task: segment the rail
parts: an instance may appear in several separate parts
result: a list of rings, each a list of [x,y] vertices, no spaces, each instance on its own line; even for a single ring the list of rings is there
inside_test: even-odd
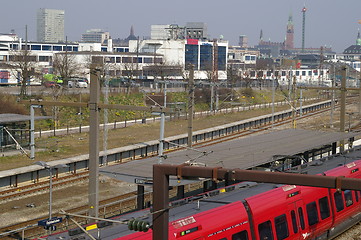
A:
[[[197,131],[193,133],[192,141],[195,144],[208,141],[240,132],[245,130],[272,124],[272,119],[276,122],[282,121],[288,119],[292,116],[292,110],[285,110],[273,114],[269,114],[224,125]],[[99,161],[100,165],[104,165],[112,163],[120,163],[142,158],[154,156],[158,154],[158,150],[159,140],[155,140],[147,142],[140,143],[129,146],[111,149],[107,150],[106,163],[103,150],[100,153]],[[39,178],[48,176],[48,172],[39,166],[29,166],[5,171],[0,171],[0,187],[18,187],[20,183],[29,181],[34,182]],[[73,174],[82,169],[88,169],[89,154],[82,155],[65,159],[53,161],[51,164],[66,164],[70,167],[57,170],[59,174],[67,172]],[[166,138],[164,144],[163,144],[165,152],[179,149],[181,145],[186,145],[188,138],[187,134],[178,135]],[[323,109],[331,106],[331,101],[325,101],[318,103],[302,107],[303,116],[318,110]]]

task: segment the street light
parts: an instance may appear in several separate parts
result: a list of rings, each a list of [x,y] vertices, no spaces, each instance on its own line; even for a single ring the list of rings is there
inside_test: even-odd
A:
[[[68,165],[64,164],[58,164],[54,166],[51,166],[47,163],[43,161],[38,161],[33,164],[38,165],[49,171],[50,178],[49,183],[49,220],[53,219],[52,218],[52,172],[54,168],[56,169],[68,167]]]

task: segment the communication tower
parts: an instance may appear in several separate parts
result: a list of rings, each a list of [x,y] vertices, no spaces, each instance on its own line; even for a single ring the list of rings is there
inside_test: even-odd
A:
[[[306,14],[307,8],[304,6],[302,10],[303,18],[302,33],[302,52],[304,52],[305,46],[305,28]]]

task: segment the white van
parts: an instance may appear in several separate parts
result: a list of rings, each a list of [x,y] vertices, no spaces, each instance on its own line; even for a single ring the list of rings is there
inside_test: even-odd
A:
[[[71,88],[75,87],[76,88],[87,88],[88,86],[88,84],[85,79],[80,79],[81,78],[77,79],[70,79],[68,82],[68,87]]]

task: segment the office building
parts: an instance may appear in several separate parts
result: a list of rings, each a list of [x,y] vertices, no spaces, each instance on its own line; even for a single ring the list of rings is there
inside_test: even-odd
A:
[[[87,43],[99,43],[104,44],[106,40],[107,40],[111,37],[110,36],[109,32],[106,32],[100,29],[89,29],[91,30],[87,30],[86,33],[82,34],[82,36],[81,41]]]
[[[37,15],[37,41],[42,42],[64,42],[64,10],[46,9],[42,8],[38,10]]]

